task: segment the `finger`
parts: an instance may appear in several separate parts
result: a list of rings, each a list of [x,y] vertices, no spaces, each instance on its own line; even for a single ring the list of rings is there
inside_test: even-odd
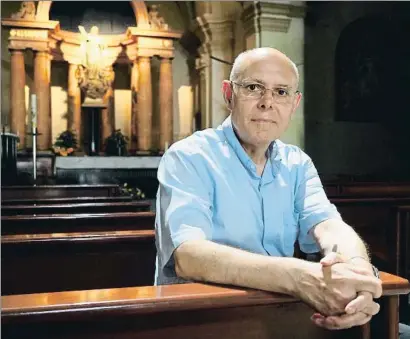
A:
[[[343,263],[344,261],[342,257],[339,253],[335,252],[331,252],[321,259],[320,262],[323,266],[329,266],[333,265],[337,263]]]
[[[352,271],[358,274],[370,276],[374,277],[374,274],[371,268],[369,266],[368,270],[367,268],[351,265],[350,267],[351,271]]]
[[[369,292],[360,292],[358,296],[346,305],[345,310],[346,314],[353,314],[364,309],[372,299],[371,297],[370,299],[366,296],[371,295]]]
[[[373,316],[379,313],[380,309],[380,305],[378,303],[372,302],[372,304],[371,305],[364,308],[361,312],[362,312],[368,315]]]
[[[363,292],[359,292],[357,297],[348,303],[345,308],[345,312],[348,314],[352,314],[362,310],[368,306],[373,302],[373,296],[370,292],[362,291]]]
[[[361,312],[357,312],[356,314],[350,315],[345,314],[340,316],[330,316],[325,319],[320,321],[318,320],[314,323],[318,323],[322,327],[333,330],[343,329],[352,328],[350,327],[361,325],[367,323],[372,317]]]
[[[319,313],[315,313],[311,316],[311,320],[314,321],[320,319],[324,320],[325,318],[326,317]]]
[[[381,282],[378,278],[370,276],[363,275],[363,276],[356,280],[355,285],[357,291],[366,291],[372,293],[374,299],[375,298],[379,298],[382,294],[382,287]]]

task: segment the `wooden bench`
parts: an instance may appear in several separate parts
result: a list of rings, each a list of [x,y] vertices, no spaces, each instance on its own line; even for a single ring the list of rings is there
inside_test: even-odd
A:
[[[130,338],[147,339],[165,338],[170,339],[178,339],[182,338],[197,339],[221,338],[228,339],[247,339],[251,338],[266,339],[277,338],[314,339],[367,339],[372,338],[368,325],[340,331],[328,331],[315,326],[310,320],[313,310],[301,301],[289,296],[261,291],[200,284],[181,284],[168,286],[136,287],[116,289],[47,293],[41,294],[2,296],[2,337],[6,339],[32,338],[63,339],[77,338],[86,339]],[[407,280],[387,274],[382,273],[383,287],[382,307],[380,313],[372,320],[380,325],[376,338],[391,339],[398,339],[398,322],[397,295],[409,293],[410,285]]]
[[[410,206],[398,206],[397,209],[397,215],[396,222],[397,228],[399,232],[399,249],[397,253],[398,268],[399,274],[407,279],[410,279]],[[403,315],[404,319],[410,319],[410,310],[409,299],[407,296],[403,296],[400,300],[400,310]]]
[[[151,206],[150,202],[146,201],[134,201],[130,202],[118,202],[100,203],[96,202],[92,203],[58,204],[50,205],[19,205],[1,206],[1,214],[4,216],[8,216],[42,214],[63,214],[104,213],[127,212],[134,212],[149,211]]]
[[[94,197],[85,196],[81,197],[55,198],[48,198],[16,199],[11,199],[1,200],[1,207],[5,206],[24,205],[52,205],[65,204],[88,203],[98,203],[121,202],[131,202],[132,200],[131,196],[123,196],[101,197]]]
[[[155,223],[155,213],[151,212],[124,212],[124,213],[92,214],[69,214],[43,215],[1,216],[1,235],[22,234],[62,233],[75,232],[113,231],[120,230],[150,230],[154,229]]]
[[[2,295],[77,290],[153,285],[154,281],[156,248],[155,247],[155,230],[141,230],[139,231],[116,231],[112,232],[35,234],[13,235],[2,236],[1,242],[2,248]]]
[[[77,197],[84,196],[91,196],[95,197],[99,196],[104,197],[120,195],[120,189],[118,185],[103,185],[51,185],[29,186],[1,186],[1,199],[22,199],[45,198]]]
[[[377,264],[384,270],[394,274],[399,274],[400,251],[401,234],[397,221],[398,206],[406,205],[410,205],[410,198],[403,197],[401,198],[331,198],[330,201],[335,204],[343,219],[356,230],[361,237],[367,242],[374,257],[378,260]]]
[[[390,197],[410,197],[410,182],[393,183],[383,182],[324,182],[323,186],[328,197],[383,197],[381,198]]]

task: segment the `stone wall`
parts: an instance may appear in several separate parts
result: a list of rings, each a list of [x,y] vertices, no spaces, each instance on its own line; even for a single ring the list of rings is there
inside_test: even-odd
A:
[[[409,115],[395,118],[395,111],[386,111],[383,121],[364,122],[340,121],[336,119],[336,100],[338,93],[336,89],[336,66],[335,62],[338,39],[345,28],[356,20],[374,15],[387,17],[392,16],[407,16],[410,21],[410,7],[408,3],[394,3],[342,2],[308,3],[308,10],[305,24],[305,149],[312,157],[319,171],[326,177],[332,177],[336,175],[363,175],[378,177],[407,177],[410,170],[408,151],[410,144],[408,129],[410,125]],[[386,84],[386,90],[405,85],[410,79],[406,79],[400,84]],[[381,38],[380,43],[381,50],[385,46],[385,42]],[[404,105],[406,105],[405,99],[395,98]],[[407,33],[403,32],[401,39],[407,39]],[[386,72],[389,72],[389,65],[386,63]]]

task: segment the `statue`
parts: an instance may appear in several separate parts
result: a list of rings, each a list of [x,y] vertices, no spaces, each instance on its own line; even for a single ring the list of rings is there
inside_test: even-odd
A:
[[[35,2],[33,1],[22,1],[20,9],[17,13],[12,14],[11,18],[16,19],[35,20],[36,11]]]
[[[94,26],[91,28],[90,33],[87,33],[83,26],[78,26],[83,38],[80,49],[82,53],[82,64],[78,67],[76,75],[81,88],[85,93],[86,100],[91,99],[103,101],[101,100],[110,87],[114,79],[114,72],[111,65],[105,65],[105,51],[106,47],[103,43],[102,39],[99,35],[98,27]]]
[[[157,5],[151,5],[148,12],[151,29],[162,30],[168,30],[168,26],[165,22],[165,21],[159,14]]]

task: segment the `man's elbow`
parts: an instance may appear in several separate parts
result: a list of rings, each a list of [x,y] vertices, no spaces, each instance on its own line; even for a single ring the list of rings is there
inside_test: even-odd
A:
[[[184,242],[174,251],[174,255],[175,271],[178,277],[188,280],[203,280],[206,274],[207,260],[209,252],[209,245],[206,240],[201,239],[199,240],[191,240]]]
[[[192,246],[191,241],[182,243],[174,252],[175,271],[178,277],[184,279],[192,279],[193,277],[192,266],[193,268],[192,261],[193,255],[192,250]]]

